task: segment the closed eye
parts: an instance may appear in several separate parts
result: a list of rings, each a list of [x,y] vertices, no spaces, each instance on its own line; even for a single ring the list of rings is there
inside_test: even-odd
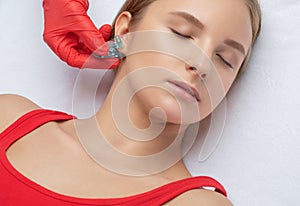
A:
[[[223,55],[218,54],[216,55],[220,58],[223,63],[224,64],[228,67],[232,69],[233,69],[233,66],[227,61],[221,56]]]
[[[174,29],[170,28],[171,31],[177,35],[184,38],[188,39],[192,39],[192,36],[183,34],[179,32]]]

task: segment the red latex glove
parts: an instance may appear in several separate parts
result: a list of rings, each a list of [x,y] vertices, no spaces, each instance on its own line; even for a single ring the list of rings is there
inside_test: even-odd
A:
[[[111,59],[97,59],[91,56],[92,52],[94,52],[100,55],[106,55],[107,51],[107,47],[102,46],[109,40],[112,30],[111,26],[107,24],[102,26],[99,30],[97,29],[87,14],[89,4],[88,0],[43,0],[44,16],[44,32],[43,36],[44,40],[48,45],[57,55],[61,59],[71,66],[80,68],[84,67],[102,69],[109,69],[116,68],[120,63],[119,59],[109,58]]]

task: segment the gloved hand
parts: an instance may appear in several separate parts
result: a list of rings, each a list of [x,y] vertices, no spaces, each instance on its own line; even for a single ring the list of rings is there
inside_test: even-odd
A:
[[[94,52],[99,55],[106,55],[108,48],[102,46],[109,40],[112,30],[111,26],[107,24],[102,26],[99,30],[97,29],[87,14],[89,4],[88,0],[43,0],[44,16],[44,32],[43,36],[44,40],[48,45],[57,55],[61,59],[71,66],[81,68],[85,67],[103,69],[111,69],[117,67],[120,63],[119,59],[114,58],[102,59],[97,59],[91,56],[92,52]]]

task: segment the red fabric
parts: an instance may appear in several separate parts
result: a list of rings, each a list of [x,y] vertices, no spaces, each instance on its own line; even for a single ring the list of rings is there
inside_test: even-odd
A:
[[[147,192],[129,197],[119,198],[110,198],[94,199],[78,198],[62,195],[49,190],[28,179],[17,171],[9,162],[6,156],[6,151],[9,147],[12,144],[23,136],[29,133],[38,127],[50,121],[60,121],[69,120],[76,117],[57,111],[38,109],[30,112],[22,116],[4,131],[0,135],[0,203],[4,206],[17,206],[21,205],[40,206],[59,206],[92,205],[105,206],[109,205],[128,206],[143,205],[156,206],[161,205],[169,201],[187,191],[207,186],[216,188],[216,191],[226,196],[226,191],[222,185],[212,178],[205,176],[192,177],[167,184],[163,186]]]
[[[98,30],[87,14],[88,7],[89,5],[87,0],[43,0],[44,16],[44,31],[43,36],[45,41],[58,57],[67,63],[71,66],[81,68],[90,68],[103,69],[116,68],[120,62],[117,58],[107,59],[96,59],[91,56],[92,52],[94,52],[100,55],[107,55],[107,48],[103,46],[110,38],[112,29],[110,25],[106,24],[104,25]]]

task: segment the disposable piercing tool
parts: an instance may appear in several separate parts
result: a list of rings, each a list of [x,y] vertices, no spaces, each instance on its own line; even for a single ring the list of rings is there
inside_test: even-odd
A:
[[[118,49],[123,49],[123,45],[120,37],[119,35],[115,37],[113,42],[109,42],[108,45],[109,50],[108,51],[107,55],[99,55],[95,53],[92,54],[95,58],[100,59],[116,58],[121,59],[125,57],[125,54],[121,53]]]

